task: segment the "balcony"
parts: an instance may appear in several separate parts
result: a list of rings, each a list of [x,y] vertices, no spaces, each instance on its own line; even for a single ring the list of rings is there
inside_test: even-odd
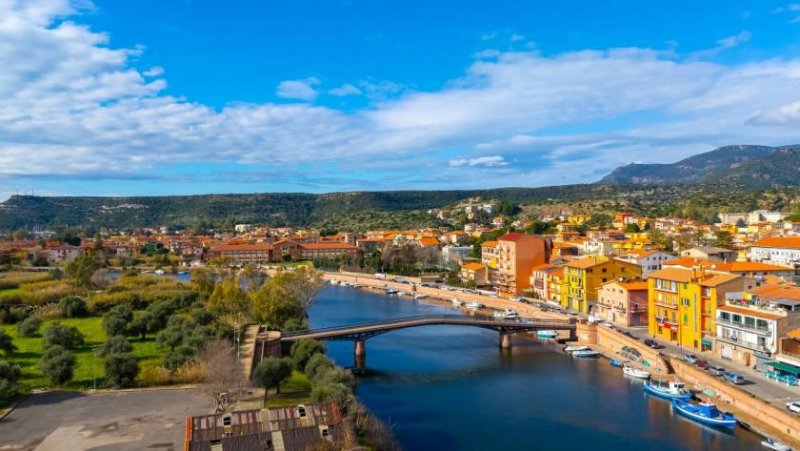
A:
[[[747,342],[742,340],[738,340],[733,337],[727,337],[717,336],[716,339],[720,341],[735,345],[741,347],[745,347],[752,350],[769,354],[773,353],[774,350],[764,346],[761,346],[755,343],[751,342]]]
[[[768,336],[772,336],[772,332],[767,328],[761,328],[754,326],[745,325],[745,324],[722,319],[723,318],[716,318],[715,321],[717,325],[721,325],[735,328],[741,330],[755,333],[761,335]]]
[[[654,301],[655,305],[656,305],[669,308],[676,309],[678,308],[678,303],[664,300],[656,300]]]

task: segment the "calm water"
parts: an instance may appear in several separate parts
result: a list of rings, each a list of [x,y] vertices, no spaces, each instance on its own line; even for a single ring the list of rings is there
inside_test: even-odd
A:
[[[406,450],[492,450],[499,449],[586,450],[588,445],[595,450],[760,450],[760,438],[739,428],[733,433],[717,432],[672,415],[668,402],[643,395],[641,382],[623,377],[620,369],[611,367],[606,359],[590,360],[571,359],[554,346],[515,337],[512,350],[502,351],[497,347],[497,334],[492,331],[469,327],[447,326],[427,326],[390,332],[367,340],[366,366],[371,371],[360,380],[356,394],[370,410],[392,426]],[[321,327],[414,315],[450,313],[454,310],[445,305],[433,305],[342,287],[328,287],[320,292],[310,312],[312,326]],[[340,365],[353,366],[353,346],[351,342],[328,342],[329,355]]]

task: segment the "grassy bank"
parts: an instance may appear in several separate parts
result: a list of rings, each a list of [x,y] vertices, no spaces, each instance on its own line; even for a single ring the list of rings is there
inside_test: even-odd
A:
[[[269,408],[273,408],[291,406],[301,404],[309,403],[309,398],[311,391],[311,384],[305,374],[295,370],[289,379],[281,385],[281,393],[271,395],[265,402],[264,407]]]
[[[13,338],[13,342],[18,348],[16,352],[6,358],[9,362],[19,365],[22,371],[22,376],[19,383],[25,390],[49,385],[39,366],[44,350],[41,332],[48,328],[53,322],[59,322],[64,325],[77,327],[85,337],[85,345],[72,351],[76,359],[76,363],[73,380],[68,383],[66,387],[79,389],[92,388],[94,376],[99,387],[105,378],[102,358],[94,356],[93,349],[101,345],[107,338],[102,326],[102,318],[99,317],[44,320],[38,337],[22,338],[18,336],[17,328],[12,325],[0,326]],[[163,361],[167,351],[158,348],[154,336],[150,336],[143,340],[136,338],[130,340],[141,369],[159,366]]]

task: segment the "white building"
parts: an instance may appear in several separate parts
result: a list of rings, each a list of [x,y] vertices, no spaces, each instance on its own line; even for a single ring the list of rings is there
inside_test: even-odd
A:
[[[249,232],[253,230],[253,225],[251,224],[237,224],[234,226],[236,234],[237,233],[245,233]]]
[[[445,263],[450,263],[461,264],[469,255],[472,249],[472,246],[444,246],[441,250],[442,261]]]
[[[616,258],[617,259],[638,265],[642,268],[642,277],[647,278],[650,272],[660,270],[664,262],[674,259],[675,257],[671,254],[658,250],[631,250],[633,251],[628,251]]]
[[[786,266],[796,268],[800,268],[800,236],[787,236],[785,237],[769,237],[761,239],[752,245],[750,251],[750,259],[754,261]]]

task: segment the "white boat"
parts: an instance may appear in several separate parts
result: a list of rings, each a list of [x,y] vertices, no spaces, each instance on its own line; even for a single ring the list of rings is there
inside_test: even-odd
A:
[[[422,299],[426,298],[427,296],[428,295],[417,293],[415,293],[413,297],[415,300]]]
[[[644,370],[640,369],[627,365],[623,366],[623,373],[627,376],[642,379],[650,379],[650,373]]]
[[[362,288],[362,285],[357,283],[353,283],[352,285],[351,283],[351,287],[356,288]]]
[[[162,269],[158,269],[154,271],[154,274],[159,275],[164,275],[165,273],[166,272]]]
[[[453,305],[459,307],[463,305],[464,304],[461,300],[457,298],[453,298],[451,301]]]
[[[386,289],[385,292],[388,295],[396,295],[400,292],[398,290],[394,289]]]
[[[760,443],[765,448],[774,450],[779,451],[791,451],[792,449],[791,447],[773,438],[768,437]]]
[[[519,317],[518,316],[517,312],[512,309],[508,308],[507,308],[502,312],[503,316],[503,319],[510,320],[516,319]]]
[[[564,352],[570,353],[578,351],[588,350],[591,349],[587,346],[581,345],[569,345],[564,348]]]
[[[503,311],[501,311],[497,310],[492,313],[492,317],[496,319],[504,319],[505,316]]]
[[[543,339],[553,339],[557,338],[558,334],[555,330],[541,330],[536,333],[538,338]]]
[[[477,310],[483,307],[483,305],[476,301],[473,301],[466,304],[466,308],[472,310]]]
[[[693,393],[685,388],[684,384],[676,380],[664,380],[652,379],[644,383],[644,391],[659,397],[667,399],[680,399],[687,400],[692,399]]]
[[[590,349],[585,349],[587,350],[581,350],[572,352],[571,356],[578,358],[592,358],[599,357],[601,352]]]

